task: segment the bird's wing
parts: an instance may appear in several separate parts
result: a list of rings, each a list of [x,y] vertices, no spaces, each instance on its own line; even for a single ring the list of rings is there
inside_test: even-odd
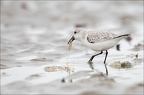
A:
[[[113,33],[109,32],[89,32],[87,36],[87,41],[91,43],[95,43],[99,42],[113,39],[115,37],[117,37],[117,35]]]

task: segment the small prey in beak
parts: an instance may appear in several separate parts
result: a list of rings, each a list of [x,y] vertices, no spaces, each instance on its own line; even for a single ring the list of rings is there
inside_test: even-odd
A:
[[[69,44],[68,49],[68,54],[67,61],[68,59],[70,54],[71,46],[72,48],[72,43],[75,39],[73,35],[72,37],[68,42],[68,46]]]

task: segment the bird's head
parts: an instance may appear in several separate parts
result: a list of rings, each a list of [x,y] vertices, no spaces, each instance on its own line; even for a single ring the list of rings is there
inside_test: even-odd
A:
[[[73,42],[75,40],[81,40],[82,38],[83,33],[86,31],[84,28],[77,28],[76,30],[75,28],[74,35],[72,37],[68,42],[68,44]]]

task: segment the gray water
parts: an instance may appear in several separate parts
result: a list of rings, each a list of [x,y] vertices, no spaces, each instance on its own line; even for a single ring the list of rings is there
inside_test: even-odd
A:
[[[27,94],[79,94],[83,95],[90,94],[143,94],[143,89],[144,85],[143,80],[143,16],[143,1],[2,1],[1,8],[1,64],[0,62],[1,70],[1,94],[16,94],[20,93]],[[106,30],[116,33],[124,34],[129,33],[131,38],[127,39],[123,39],[120,43],[120,51],[116,50],[116,46],[109,50],[109,54],[107,60],[107,67],[109,71],[109,75],[105,77],[105,70],[103,62],[105,54],[96,57],[93,61],[94,70],[92,70],[87,62],[92,55],[99,52],[95,52],[87,48],[80,42],[74,41],[71,51],[69,59],[67,61],[68,52],[67,47],[68,49],[67,41],[72,37],[74,29],[79,26],[83,27],[87,29]],[[119,68],[120,64],[128,61],[131,66],[127,68]],[[65,78],[65,83],[61,82]],[[138,57],[135,56],[138,54]]]

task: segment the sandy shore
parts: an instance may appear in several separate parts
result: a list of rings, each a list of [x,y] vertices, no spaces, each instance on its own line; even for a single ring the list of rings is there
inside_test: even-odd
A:
[[[2,1],[1,8],[1,59],[0,68],[1,74],[1,94],[78,94],[83,95],[106,94],[136,94],[134,95],[144,94],[143,69],[143,61],[144,63],[143,54],[143,10],[142,11],[143,6],[142,1],[123,1],[119,2],[109,1],[86,1],[68,1],[70,2],[62,1],[41,1],[37,2],[33,1]],[[128,32],[131,36],[127,39],[122,40],[119,44],[119,50],[115,47],[109,50],[109,53],[107,61],[107,67],[109,71],[109,75],[107,77],[105,74],[105,70],[103,62],[105,54],[96,57],[93,62],[92,66],[95,68],[92,70],[87,62],[92,55],[99,52],[95,52],[85,47],[82,43],[75,41],[72,47],[69,59],[67,61],[68,51],[68,47],[67,43],[73,33],[73,30],[79,26],[89,29],[108,30],[113,32],[123,34]]]

